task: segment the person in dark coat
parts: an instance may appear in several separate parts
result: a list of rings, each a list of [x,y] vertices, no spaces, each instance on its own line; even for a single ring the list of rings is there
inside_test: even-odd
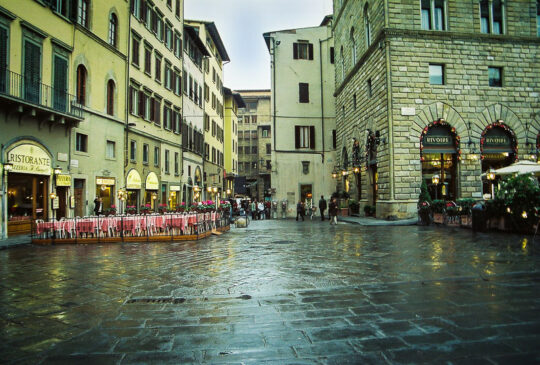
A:
[[[95,215],[99,216],[102,212],[102,206],[103,206],[102,202],[102,198],[100,197],[96,197],[94,201],[95,207],[94,206],[94,211]]]
[[[337,226],[337,218],[338,206],[336,200],[336,198],[332,198],[329,206],[330,224],[336,224]]]
[[[304,206],[301,200],[297,204],[297,212],[296,221],[298,221],[298,220],[299,215],[302,219],[303,222],[304,220]]]
[[[321,215],[321,221],[324,221],[324,212],[327,208],[327,203],[323,196],[321,194],[321,199],[319,201],[319,207]]]

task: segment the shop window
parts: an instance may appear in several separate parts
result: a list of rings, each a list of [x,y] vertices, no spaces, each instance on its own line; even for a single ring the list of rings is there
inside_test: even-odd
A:
[[[79,152],[88,152],[88,136],[84,134],[80,133],[76,133],[76,151]]]
[[[7,211],[9,223],[17,221],[35,219],[42,219],[46,217],[47,210],[48,190],[48,177],[44,176],[23,174],[14,173],[10,173],[8,180],[7,198],[8,204]]]

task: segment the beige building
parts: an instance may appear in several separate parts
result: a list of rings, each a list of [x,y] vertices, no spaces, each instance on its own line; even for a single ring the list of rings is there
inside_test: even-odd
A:
[[[335,189],[335,183],[332,179],[331,174],[335,164],[335,100],[333,96],[334,89],[334,50],[332,34],[332,16],[326,16],[320,26],[264,33],[264,37],[271,56],[272,99],[271,106],[273,141],[271,182],[274,189],[273,199],[288,202],[288,216],[294,216],[296,212],[295,205],[299,200],[310,203],[312,199],[317,202],[321,194],[328,199]]]
[[[245,102],[245,107],[239,109],[239,175],[238,184],[240,189],[236,192],[254,199],[263,200],[266,198],[271,198],[272,193],[271,176],[272,166],[271,162],[272,144],[271,90],[238,90]]]
[[[232,91],[228,88],[224,88],[225,100],[225,104],[224,151],[224,197],[231,198],[235,196],[235,187],[234,185],[235,179],[238,175],[238,110],[246,105],[245,104],[240,94]]]
[[[224,102],[223,79],[223,64],[230,61],[227,52],[214,22],[191,20],[186,20],[186,24],[195,28],[197,33],[211,55],[204,59],[203,65],[204,75],[204,86],[203,90],[204,96],[204,164],[203,181],[206,199],[211,200],[218,199],[223,196],[224,160]]]
[[[60,6],[28,0],[11,1],[1,0],[0,5],[0,95],[0,141],[2,146],[1,163],[8,168],[2,169],[1,210],[0,218],[2,239],[11,234],[30,232],[30,220],[81,216],[92,213],[94,196],[102,196],[105,210],[118,203],[115,191],[124,184],[123,161],[123,136],[125,116],[127,33],[128,6],[125,1],[94,2],[88,7],[89,1],[71,2],[62,2]]]
[[[491,191],[491,185],[482,179],[482,173],[489,169],[505,166],[517,160],[536,158],[540,120],[539,9],[539,3],[533,0],[505,1],[452,1],[388,0],[379,2],[334,1],[334,33],[336,48],[336,85],[337,139],[339,155],[339,171],[343,173],[337,182],[339,189],[346,189],[364,205],[376,206],[376,216],[383,218],[414,217],[422,180],[427,182],[432,197],[454,200],[461,198],[480,198]],[[354,156],[362,169],[357,173],[344,163]]]
[[[160,203],[174,206],[178,201],[178,194],[181,189],[182,154],[181,137],[182,95],[182,65],[183,1],[161,1],[131,0],[129,68],[128,120],[125,139],[126,151],[125,171],[126,177],[127,205],[138,207],[149,203],[154,211]]]

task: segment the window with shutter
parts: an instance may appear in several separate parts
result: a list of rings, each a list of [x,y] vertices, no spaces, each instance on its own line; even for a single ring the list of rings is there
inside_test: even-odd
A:
[[[300,126],[295,126],[295,148],[300,148]]]
[[[8,92],[7,86],[8,84],[8,48],[9,43],[8,36],[8,30],[0,25],[0,92]]]
[[[77,22],[84,27],[88,28],[89,22],[88,23],[89,4],[89,0],[78,0]]]
[[[112,115],[114,115],[114,99],[115,85],[113,80],[109,80],[107,84],[107,114]]]
[[[299,102],[302,103],[308,103],[309,101],[309,84],[307,83],[299,83]]]
[[[76,97],[77,99],[77,103],[82,104],[80,105],[85,105],[86,95],[86,82],[87,72],[84,66],[83,65],[79,65],[77,69],[77,93]]]
[[[41,47],[25,39],[25,47],[24,76],[24,98],[30,102],[39,103],[40,101],[40,86],[41,76],[40,72],[41,68]]]
[[[53,98],[53,108],[60,111],[65,112],[67,107],[67,73],[68,63],[66,59],[55,54],[54,59],[54,69]]]
[[[138,109],[139,115],[140,117],[144,117],[145,113],[145,96],[144,92],[140,91],[139,94],[139,98],[138,102],[139,104]]]
[[[313,60],[313,44],[309,43],[306,41],[300,41],[297,43],[293,43],[293,59]]]
[[[309,129],[309,148],[314,149],[315,149],[315,128],[314,126],[310,126]]]

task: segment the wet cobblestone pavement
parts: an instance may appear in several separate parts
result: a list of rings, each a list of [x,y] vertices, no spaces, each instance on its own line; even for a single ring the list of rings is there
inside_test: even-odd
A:
[[[45,247],[27,246],[0,251],[0,363],[91,364],[161,363],[286,364],[384,364],[388,363],[519,364],[540,363],[540,250],[527,238],[505,234],[474,234],[469,230],[427,227],[365,227],[343,224],[334,227],[317,221],[296,222],[290,221],[255,221],[246,229],[234,229],[221,236],[194,243],[107,244]]]

